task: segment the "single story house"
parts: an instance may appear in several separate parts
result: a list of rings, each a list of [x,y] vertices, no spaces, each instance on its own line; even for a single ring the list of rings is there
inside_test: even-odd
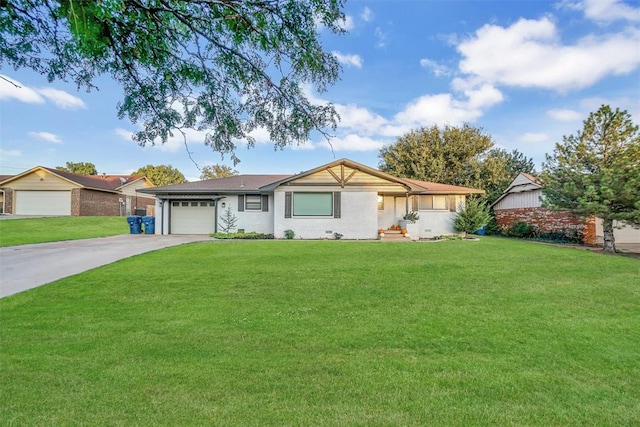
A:
[[[419,219],[407,227],[411,239],[427,238],[454,233],[453,222],[457,211],[464,205],[467,194],[484,194],[483,190],[401,178],[380,171],[347,159],[341,159],[295,175],[242,175],[138,190],[138,193],[154,195],[156,199],[156,234],[207,234],[220,231],[226,216],[231,216],[238,220],[234,229],[264,233],[273,233],[276,238],[282,238],[286,230],[292,230],[297,238],[308,239],[333,238],[336,232],[348,239],[377,239],[379,230],[395,225],[410,211],[418,211]]]
[[[19,215],[91,216],[108,216],[128,215],[140,211],[155,207],[155,198],[150,195],[139,195],[136,190],[154,186],[146,177],[130,175],[81,175],[42,166],[37,166],[20,174],[7,177],[0,182],[0,192],[2,199],[2,212]]]
[[[491,205],[500,228],[506,229],[516,222],[524,222],[535,226],[543,232],[562,232],[573,229],[582,234],[584,243],[596,245],[602,245],[604,240],[602,222],[600,218],[592,217],[584,219],[576,218],[568,211],[552,211],[542,206],[543,195],[542,191],[543,185],[536,177],[526,173],[520,173],[511,183],[498,199]],[[640,243],[640,230],[614,220],[614,236],[616,243]]]

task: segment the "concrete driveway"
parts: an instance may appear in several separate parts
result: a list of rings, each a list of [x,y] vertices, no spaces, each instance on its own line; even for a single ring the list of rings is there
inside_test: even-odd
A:
[[[208,235],[133,235],[129,234],[109,237],[16,246],[0,248],[0,298],[11,295],[46,284],[59,279],[73,275],[132,256],[155,250],[186,243],[212,240]]]

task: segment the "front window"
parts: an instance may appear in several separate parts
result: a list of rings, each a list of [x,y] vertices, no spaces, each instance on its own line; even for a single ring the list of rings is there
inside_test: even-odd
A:
[[[384,198],[382,195],[378,195],[377,198],[377,206],[378,210],[384,210]]]
[[[433,195],[421,195],[419,199],[419,210],[447,210],[448,208],[447,200],[447,196]]]
[[[261,195],[246,195],[245,200],[245,209],[248,210],[253,210],[258,211],[262,210],[262,208],[261,203],[262,199]]]
[[[293,192],[293,216],[333,216],[333,196],[331,192],[323,193],[311,193]]]

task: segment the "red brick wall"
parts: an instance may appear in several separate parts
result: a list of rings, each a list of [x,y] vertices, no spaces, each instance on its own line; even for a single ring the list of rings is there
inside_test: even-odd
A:
[[[116,216],[120,215],[120,206],[119,199],[123,196],[119,194],[83,189],[72,189],[72,201],[71,214],[74,216]]]
[[[583,234],[583,241],[587,244],[596,244],[596,235],[595,218],[592,217],[584,221],[573,216],[568,212],[561,212],[553,211],[540,207],[533,208],[524,208],[495,210],[496,221],[503,230],[509,228],[514,222],[523,222],[531,225],[535,225],[541,232],[562,232],[570,229],[574,229]]]

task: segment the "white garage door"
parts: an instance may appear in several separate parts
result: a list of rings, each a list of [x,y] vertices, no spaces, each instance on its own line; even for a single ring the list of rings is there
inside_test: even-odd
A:
[[[213,201],[174,201],[171,205],[171,234],[210,234],[214,232],[215,226],[215,210]]]
[[[71,191],[28,191],[23,190],[15,192],[15,201],[16,205],[15,213],[21,215],[71,215]]]

